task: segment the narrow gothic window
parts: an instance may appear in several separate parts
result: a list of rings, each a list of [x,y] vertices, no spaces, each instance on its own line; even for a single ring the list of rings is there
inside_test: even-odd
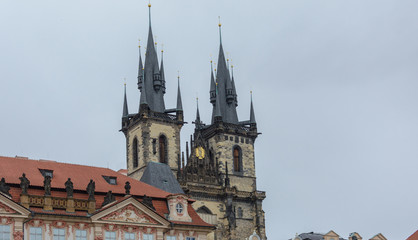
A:
[[[138,156],[138,140],[135,138],[134,138],[132,146],[133,154],[133,168],[137,168],[138,166],[138,161],[139,163]]]
[[[243,211],[241,207],[238,207],[238,211],[237,212],[238,218],[242,218],[243,216]]]
[[[242,168],[241,153],[241,149],[237,146],[235,146],[233,150],[233,161],[234,171],[236,172],[240,172]]]
[[[159,138],[159,157],[160,163],[167,163],[167,146],[166,137],[163,135],[162,134]]]

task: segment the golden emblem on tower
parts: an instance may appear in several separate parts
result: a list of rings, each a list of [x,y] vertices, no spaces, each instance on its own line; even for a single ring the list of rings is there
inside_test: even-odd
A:
[[[203,147],[199,146],[200,147],[195,148],[195,153],[197,158],[199,159],[203,159],[205,156],[205,151]]]

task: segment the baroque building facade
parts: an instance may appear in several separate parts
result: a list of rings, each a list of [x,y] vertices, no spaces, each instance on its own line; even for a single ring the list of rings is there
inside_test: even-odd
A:
[[[110,169],[42,160],[35,160],[19,157],[0,157],[0,240],[20,240],[24,239],[35,240],[139,240],[205,240],[208,234],[213,231],[214,226],[203,221],[192,207],[193,200],[183,193],[170,193]]]
[[[169,165],[185,193],[195,200],[193,207],[205,221],[218,227],[213,233],[209,234],[208,239],[246,239],[255,232],[262,239],[266,239],[265,220],[262,203],[266,196],[265,192],[257,190],[255,164],[255,153],[254,144],[258,134],[253,104],[251,99],[249,121],[239,121],[236,109],[238,105],[237,91],[233,74],[233,68],[225,57],[221,37],[220,42],[217,69],[212,69],[209,76],[210,84],[210,102],[212,106],[212,117],[209,124],[204,124],[200,117],[199,107],[197,107],[194,132],[186,146],[186,153],[181,151],[180,132],[184,123],[181,93],[178,84],[176,108],[167,109],[164,102],[165,86],[166,81],[164,73],[163,54],[159,63],[156,50],[150,20],[145,60],[143,61],[139,50],[138,87],[140,93],[140,104],[138,113],[129,113],[126,92],[123,105],[122,126],[121,130],[126,138],[127,175],[136,179],[141,179],[148,162],[157,162]],[[219,24],[219,34],[221,34],[221,24]]]

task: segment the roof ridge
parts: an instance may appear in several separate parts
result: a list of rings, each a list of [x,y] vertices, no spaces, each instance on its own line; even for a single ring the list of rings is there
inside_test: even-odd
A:
[[[4,156],[0,156],[0,158],[6,158],[22,160],[28,161],[32,161],[48,163],[55,163],[67,165],[81,166],[84,167],[90,167],[102,169],[107,169],[117,173],[117,171],[109,168],[101,167],[90,165],[75,163],[70,163],[62,162],[54,160],[38,159],[34,159],[27,157],[14,157]]]

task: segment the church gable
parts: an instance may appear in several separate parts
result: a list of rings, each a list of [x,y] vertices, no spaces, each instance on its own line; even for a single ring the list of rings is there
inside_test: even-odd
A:
[[[93,215],[92,217],[92,221],[99,222],[117,224],[142,225],[153,225],[168,226],[169,222],[165,219],[141,203],[132,197],[129,198],[121,201],[122,202],[115,203]]]

